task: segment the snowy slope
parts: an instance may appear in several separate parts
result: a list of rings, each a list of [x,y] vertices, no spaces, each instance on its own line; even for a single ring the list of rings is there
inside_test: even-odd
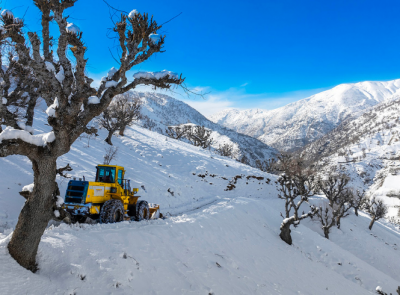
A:
[[[166,95],[156,93],[142,92],[134,92],[135,96],[139,98],[143,102],[141,112],[144,117],[139,123],[142,126],[158,133],[163,134],[168,126],[174,126],[187,123],[191,123],[211,129],[213,131],[212,136],[214,141],[212,147],[216,149],[226,143],[233,144],[237,152],[235,159],[240,159],[243,155],[250,161],[249,164],[255,167],[255,160],[263,161],[276,157],[277,153],[275,149],[268,146],[262,142],[250,136],[244,135],[214,123],[209,120],[193,108],[181,101]]]
[[[32,182],[32,171],[28,162],[17,156],[0,159],[0,293],[5,294],[245,294],[372,294],[378,285],[388,292],[394,292],[400,281],[399,249],[400,241],[399,229],[383,221],[376,222],[372,232],[367,229],[369,219],[363,214],[359,217],[351,216],[343,220],[341,229],[333,229],[330,240],[325,239],[318,224],[313,221],[304,222],[292,230],[294,245],[289,247],[278,237],[283,201],[278,199],[274,181],[277,177],[237,162],[142,128],[135,126],[126,130],[126,136],[113,138],[114,145],[119,147],[118,159],[112,163],[124,165],[135,186],[139,188],[143,199],[161,204],[162,212],[168,216],[166,220],[112,224],[51,226],[46,230],[39,248],[38,258],[40,270],[35,275],[20,267],[9,255],[6,247],[24,199],[17,194],[22,186]],[[101,163],[106,145],[103,141],[105,134],[102,130],[99,138],[88,140],[84,138],[76,142],[69,153],[60,159],[59,166],[70,163],[73,168],[72,176],[94,179],[94,165]],[[45,115],[37,116],[37,133],[46,131]],[[66,181],[58,178],[61,192],[65,191]],[[322,202],[322,198],[317,196],[310,201],[315,204]],[[229,184],[235,184],[234,190],[226,190]]]
[[[363,82],[351,84],[341,84],[331,89],[274,110],[265,110],[253,109],[240,111],[235,109],[225,110],[219,113],[210,116],[210,120],[232,129],[238,132],[252,136],[279,150],[285,151],[289,151],[297,149],[321,137],[339,125],[344,119],[361,112],[379,103],[391,98],[395,94],[400,92],[400,79],[386,82]]]
[[[374,107],[356,119],[346,121],[331,132],[314,142],[306,146],[301,152],[306,158],[319,166],[320,171],[327,171],[333,169],[344,169],[350,174],[354,186],[368,191],[368,195],[382,199],[390,206],[389,215],[399,220],[400,196],[400,189],[398,185],[400,178],[400,96],[395,96],[392,101],[382,103]]]

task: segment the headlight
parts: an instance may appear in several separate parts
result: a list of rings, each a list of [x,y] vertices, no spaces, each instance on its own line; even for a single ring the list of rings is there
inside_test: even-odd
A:
[[[116,193],[117,192],[117,188],[113,187],[110,189],[111,194],[112,193]]]

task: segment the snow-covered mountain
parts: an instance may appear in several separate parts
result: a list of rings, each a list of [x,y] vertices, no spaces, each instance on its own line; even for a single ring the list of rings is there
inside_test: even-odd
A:
[[[236,155],[235,159],[240,159],[243,155],[248,159],[251,166],[255,166],[255,160],[264,161],[276,157],[278,151],[255,138],[237,132],[210,121],[197,111],[185,103],[166,95],[156,93],[142,92],[133,92],[135,96],[141,100],[142,104],[141,112],[144,117],[139,123],[141,126],[165,135],[165,131],[168,126],[174,126],[187,123],[190,123],[205,127],[212,130],[212,136],[213,140],[212,147],[216,149],[221,145],[226,143],[233,144],[236,151]]]
[[[376,197],[384,200],[389,207],[389,215],[399,220],[400,196],[400,162],[400,96],[395,96],[391,101],[380,103],[357,118],[345,121],[329,133],[303,148],[301,152],[305,159],[316,165],[321,172],[332,170],[345,170],[351,177],[353,186],[367,191],[369,197]]]
[[[386,82],[364,82],[339,85],[331,89],[273,110],[265,110],[255,109],[245,110],[229,109],[213,115],[209,117],[210,120],[241,133],[257,138],[268,145],[282,151],[293,151],[321,137],[335,128],[344,120],[352,116],[356,116],[364,111],[377,104],[386,100],[390,100],[393,96],[400,92],[400,79]]]
[[[18,193],[23,186],[33,181],[31,164],[26,158],[15,156],[0,159],[0,294],[7,294],[205,294],[312,294],[374,294],[378,285],[385,291],[394,293],[400,281],[400,231],[386,220],[378,220],[372,231],[368,230],[369,217],[361,211],[359,217],[348,216],[341,223],[341,229],[333,228],[329,240],[325,239],[320,225],[314,220],[303,220],[292,232],[293,246],[286,245],[279,237],[279,228],[282,221],[280,214],[284,209],[284,201],[278,198],[274,182],[277,177],[230,159],[212,154],[208,151],[177,140],[171,140],[162,135],[137,126],[127,127],[125,137],[115,136],[113,143],[118,149],[118,158],[111,163],[123,165],[134,187],[138,187],[142,199],[160,204],[161,210],[168,218],[164,219],[130,223],[81,225],[54,224],[47,228],[40,243],[38,254],[39,271],[34,274],[18,265],[8,253],[7,246],[24,200]],[[58,163],[60,167],[70,163],[74,170],[68,174],[77,177],[85,175],[88,180],[95,178],[95,166],[103,161],[106,131],[100,130],[100,137],[88,139],[83,137],[74,143],[70,152],[59,159]],[[38,113],[35,119],[35,134],[48,132],[47,115]],[[322,204],[323,196],[310,197],[310,204]],[[57,177],[61,192],[65,192],[67,180]]]

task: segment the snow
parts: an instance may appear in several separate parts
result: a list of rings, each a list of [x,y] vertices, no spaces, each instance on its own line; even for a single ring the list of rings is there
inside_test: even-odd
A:
[[[38,252],[39,270],[35,275],[19,266],[9,255],[7,247],[25,198],[18,196],[22,183],[30,183],[33,179],[32,165],[28,159],[18,156],[0,158],[0,258],[0,290],[5,294],[152,294],[374,294],[377,285],[394,294],[400,280],[400,233],[394,226],[384,220],[378,220],[371,231],[367,229],[370,219],[363,211],[358,218],[353,214],[341,220],[341,229],[333,228],[329,240],[324,238],[320,226],[315,220],[305,219],[296,228],[292,227],[293,246],[286,245],[278,236],[285,202],[278,198],[274,182],[277,177],[183,142],[172,139],[138,126],[127,127],[124,137],[114,136],[113,142],[119,151],[112,164],[122,164],[126,170],[126,177],[131,179],[132,187],[137,187],[142,200],[160,204],[161,211],[168,218],[149,221],[90,225],[84,224],[68,225],[51,223],[43,235]],[[95,166],[103,161],[106,131],[100,130],[99,137],[93,138],[88,146],[87,140],[79,139],[72,146],[70,152],[58,159],[58,168],[69,163],[73,167],[72,176],[94,180]],[[177,107],[175,113],[169,112],[172,118],[189,110],[176,102],[158,95],[159,104],[147,97],[146,114],[151,114],[147,107],[153,107],[155,112],[159,112],[161,102],[168,104],[167,113]],[[37,112],[34,129],[46,132],[47,115]],[[57,175],[61,195],[65,194],[67,180]],[[314,196],[308,200],[313,204],[319,204],[325,200],[322,196]],[[238,175],[234,190],[226,190],[227,186]],[[308,212],[309,207],[306,203],[300,211]],[[263,177],[263,181],[252,178],[247,176]]]
[[[51,62],[45,61],[45,65],[48,71],[52,72],[56,72],[56,70],[54,66]]]
[[[156,44],[160,41],[161,37],[159,34],[155,34],[153,33],[149,35],[150,42],[154,44]]]
[[[3,17],[7,16],[8,17],[13,17],[13,13],[9,10],[8,9],[4,9],[1,13],[2,18]]]
[[[113,79],[112,78],[114,75],[118,70],[113,67],[112,67],[107,74],[107,76],[109,79]]]
[[[64,71],[63,67],[61,66],[60,65],[60,69],[59,71],[56,75],[56,79],[61,83],[59,84],[62,84],[65,78]]]
[[[117,81],[107,81],[105,85],[105,88],[114,87],[115,87],[119,84],[118,83]]]
[[[128,15],[129,18],[134,18],[136,14],[137,15],[139,12],[135,9],[133,9]]]
[[[53,211],[55,216],[55,217],[59,217],[60,215],[60,214],[59,210],[55,210]]]
[[[62,197],[58,196],[57,197],[56,206],[59,207],[61,207],[64,203],[64,199]]]
[[[80,33],[80,28],[76,25],[72,23],[68,23],[67,26],[66,30],[68,31],[66,32],[70,32],[76,34]]]
[[[88,104],[98,104],[100,103],[100,99],[96,96],[92,96],[88,98]]]
[[[18,127],[20,127],[22,129],[27,131],[32,134],[34,133],[34,129],[30,126],[27,126],[24,122],[18,121],[20,122],[17,122]]]
[[[45,133],[43,134],[33,135],[28,132],[29,131],[15,129],[11,127],[7,126],[0,134],[0,143],[4,140],[17,139],[21,139],[21,140],[34,145],[39,146],[46,146],[48,142],[49,143],[54,141],[55,137],[54,132]]]
[[[179,79],[179,75],[176,73],[170,71],[164,70],[163,71],[155,72],[138,72],[133,75],[134,78],[137,79],[143,78],[148,79],[161,79],[167,77],[167,76],[172,79]]]
[[[32,184],[27,185],[22,188],[22,192],[23,191],[33,192],[34,184],[35,183],[30,183]]]
[[[18,56],[14,56],[12,59],[12,61],[16,62],[20,59],[19,58]]]
[[[59,106],[58,98],[56,97],[52,105],[51,105],[47,108],[45,112],[46,112],[46,114],[50,117],[56,117],[56,110]]]
[[[2,98],[2,104],[5,104],[3,105],[7,104],[7,99],[6,98]]]

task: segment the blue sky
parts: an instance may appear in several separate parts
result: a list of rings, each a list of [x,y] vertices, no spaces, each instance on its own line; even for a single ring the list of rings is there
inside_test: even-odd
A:
[[[165,69],[183,73],[190,87],[210,92],[205,98],[172,95],[184,100],[204,113],[209,114],[227,107],[272,109],[332,87],[338,84],[370,80],[388,80],[400,78],[400,27],[398,19],[399,0],[361,1],[352,0],[342,1],[312,0],[217,1],[179,1],[134,1],[114,0],[108,2],[115,7],[128,12],[134,9],[151,14],[160,24],[182,12],[180,16],[163,26],[162,33],[167,35],[165,46],[166,52],[155,56],[149,61],[139,66],[135,70],[157,71]],[[88,47],[88,72],[98,80],[115,64],[108,49],[115,50],[116,42],[106,37],[107,29],[112,27],[108,8],[102,0],[80,0],[67,13],[72,17],[68,20],[78,25],[83,32],[83,37]],[[38,10],[30,0],[3,0],[2,8],[12,9],[15,15],[20,17],[26,13],[25,19],[30,31],[41,31]]]

